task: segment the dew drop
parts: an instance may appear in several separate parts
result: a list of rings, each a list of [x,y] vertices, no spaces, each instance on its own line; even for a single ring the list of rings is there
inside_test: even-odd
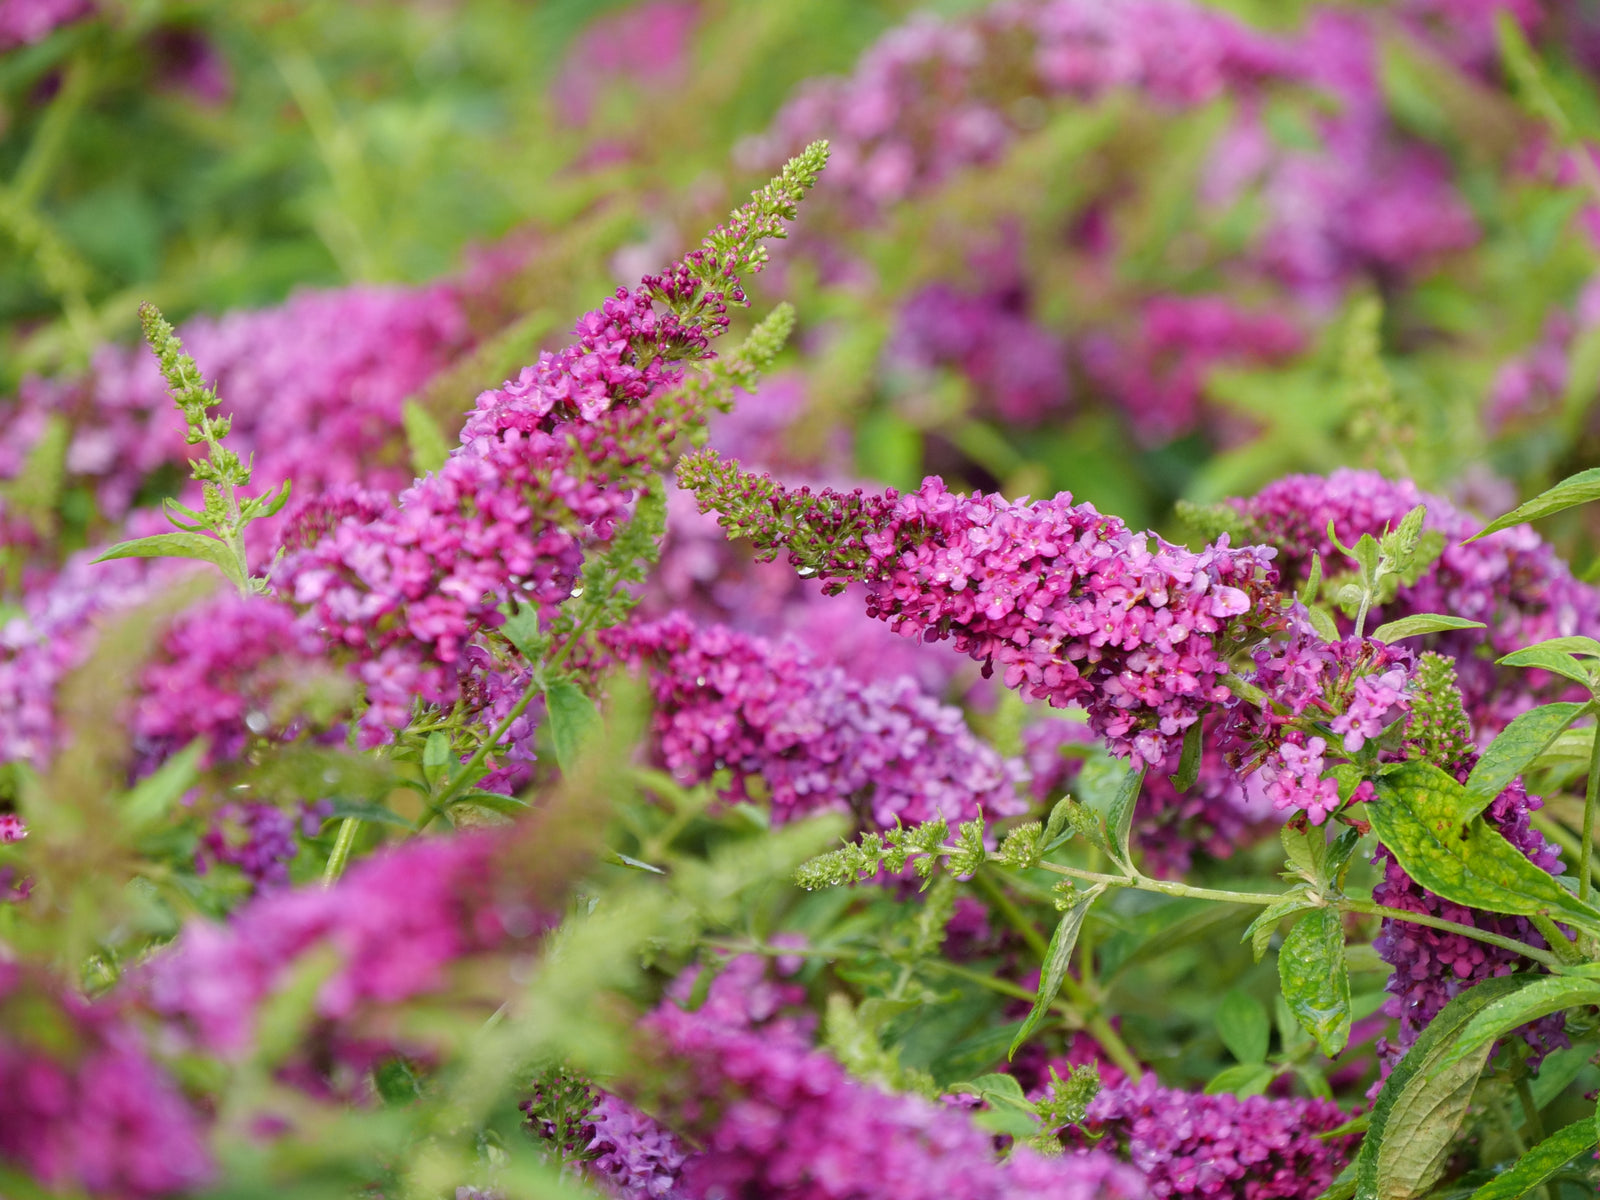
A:
[[[803,578],[809,578],[817,573],[815,569],[810,567],[801,567],[797,569],[797,574]]]
[[[248,713],[245,718],[245,724],[250,731],[259,735],[264,733],[269,727],[269,721],[266,714],[257,710]]]
[[[580,584],[575,586],[571,589],[570,596],[574,598],[581,597],[584,592],[584,587]]]

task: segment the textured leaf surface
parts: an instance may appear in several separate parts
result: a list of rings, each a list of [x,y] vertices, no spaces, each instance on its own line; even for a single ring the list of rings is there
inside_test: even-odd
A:
[[[1592,1149],[1597,1143],[1595,1121],[1590,1117],[1569,1125],[1546,1138],[1531,1149],[1509,1169],[1472,1193],[1467,1200],[1517,1200],[1550,1178],[1576,1156]]]
[[[1387,1079],[1371,1111],[1369,1125],[1356,1164],[1356,1200],[1409,1200],[1424,1193],[1442,1171],[1451,1144],[1470,1103],[1473,1089],[1489,1050],[1486,1045],[1478,1058],[1458,1062],[1453,1073],[1439,1071],[1439,1064],[1454,1046],[1460,1032],[1476,1013],[1525,986],[1530,977],[1516,976],[1486,979],[1450,1001],[1428,1026]]]
[[[135,539],[117,544],[93,561],[99,562],[132,557],[170,557],[194,559],[209,562],[218,567],[231,582],[242,589],[245,584],[245,577],[235,554],[220,540],[197,533],[175,532]]]
[[[1351,1022],[1350,992],[1341,915],[1334,907],[1320,907],[1305,914],[1292,927],[1279,953],[1279,972],[1283,995],[1296,1019],[1314,1037],[1325,1054],[1331,1057],[1342,1051],[1348,1040]]]
[[[1600,498],[1600,468],[1591,468],[1571,476],[1487,525],[1468,541],[1473,541],[1503,529],[1542,518],[1575,506]]]
[[[1410,761],[1377,781],[1377,799],[1367,806],[1375,831],[1412,878],[1425,887],[1452,901],[1489,911],[1520,915],[1545,915],[1600,933],[1600,913],[1577,899],[1555,879],[1531,863],[1497,831],[1475,816],[1463,821],[1463,814],[1473,810],[1457,780],[1431,764]]]
[[[1413,615],[1383,624],[1373,631],[1370,636],[1373,640],[1390,643],[1410,637],[1446,631],[1487,627],[1483,623],[1445,614],[1426,613]]]
[[[1587,705],[1576,702],[1559,702],[1533,708],[1517,717],[1494,740],[1481,756],[1465,784],[1466,794],[1473,804],[1470,815],[1475,815],[1531,764],[1581,713]]]

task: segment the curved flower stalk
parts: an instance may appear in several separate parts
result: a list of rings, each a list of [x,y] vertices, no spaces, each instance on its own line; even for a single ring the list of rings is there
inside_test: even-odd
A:
[[[1155,764],[1175,750],[1206,708],[1232,698],[1224,683],[1230,651],[1281,625],[1270,549],[1229,547],[1226,537],[1199,554],[1132,530],[1088,505],[1073,506],[1069,494],[1030,504],[987,495],[953,496],[936,477],[908,495],[794,491],[705,453],[680,464],[680,480],[733,531],[750,538],[765,557],[784,551],[803,575],[817,575],[835,592],[851,579],[865,584],[868,611],[905,636],[931,641],[948,639],[991,672],[998,669],[1006,686],[1056,706],[1083,705],[1092,729],[1119,754]]]
[[[895,1095],[852,1080],[835,1060],[812,1047],[806,1026],[781,1012],[798,998],[795,988],[766,981],[760,960],[734,959],[711,984],[705,1002],[691,1012],[678,1005],[689,996],[692,975],[679,980],[670,999],[644,1022],[672,1074],[657,1109],[671,1124],[682,1120],[703,1146],[685,1161],[677,1186],[686,1197],[756,1194],[789,1200],[836,1200],[889,1193],[905,1200],[959,1195],[980,1200],[1137,1200],[1148,1193],[1140,1174],[1103,1153],[1092,1150],[1050,1160],[1022,1147],[997,1162],[991,1135],[977,1128],[958,1110],[911,1095]]]
[[[200,1120],[176,1084],[147,1054],[134,1030],[111,1002],[87,1003],[44,976],[12,962],[0,962],[0,1165],[20,1169],[50,1189],[81,1191],[118,1200],[152,1200],[205,1185],[215,1173]]]
[[[402,493],[396,507],[371,520],[349,515],[285,560],[274,579],[294,602],[309,608],[330,642],[356,657],[373,703],[362,728],[368,741],[382,740],[408,718],[414,698],[448,706],[458,696],[462,653],[476,635],[502,626],[505,605],[514,600],[547,624],[577,587],[587,548],[606,545],[631,515],[635,498],[668,462],[676,439],[702,422],[704,401],[694,387],[682,389],[688,364],[709,357],[709,341],[726,331],[728,305],[745,303],[739,274],[759,271],[767,259],[763,240],[779,236],[826,159],[820,144],[798,159],[683,261],[608,300],[578,323],[578,341],[524,369],[517,379],[481,395],[462,432],[462,443],[440,468]]]
[[[853,813],[867,827],[888,828],[935,819],[967,820],[983,812],[996,816],[1015,815],[1027,809],[1013,788],[1021,764],[1009,764],[971,733],[958,710],[938,703],[906,677],[861,684],[838,666],[820,662],[794,641],[771,642],[716,626],[698,627],[681,614],[653,623],[622,627],[605,636],[607,645],[624,661],[646,664],[656,704],[652,727],[658,755],[680,783],[701,783],[726,768],[735,776],[726,798],[744,799],[751,780],[759,780],[768,794],[775,824],[826,811]]]

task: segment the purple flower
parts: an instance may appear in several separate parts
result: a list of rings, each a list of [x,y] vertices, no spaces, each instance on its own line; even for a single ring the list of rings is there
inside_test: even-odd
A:
[[[148,1056],[133,1031],[109,1002],[88,1003],[16,963],[0,961],[0,1161],[19,1169],[51,1189],[77,1189],[119,1200],[162,1197],[204,1186],[213,1174],[201,1120],[190,1108],[177,1085]]]
[[[620,628],[606,638],[618,657],[647,664],[656,705],[652,726],[659,756],[680,782],[702,783],[723,767],[735,772],[730,797],[744,798],[747,778],[760,779],[769,793],[775,823],[822,811],[856,812],[864,824],[880,829],[942,817],[953,823],[985,814],[993,817],[1019,814],[1028,806],[1014,792],[1013,779],[1020,771],[972,735],[958,710],[938,703],[906,677],[863,684],[837,666],[819,661],[793,640],[774,643],[716,626],[697,628],[681,614],[648,624]]]
[[[1350,1138],[1325,1140],[1317,1135],[1344,1123],[1348,1116],[1329,1101],[1314,1099],[1271,1099],[1261,1096],[1243,1098],[1227,1093],[1208,1095],[1164,1088],[1151,1072],[1136,1082],[1122,1081],[1102,1089],[1088,1105],[1085,1128],[1116,1148],[1147,1180],[1152,1194],[1162,1197],[1235,1197],[1239,1200],[1310,1200],[1328,1187],[1349,1149]]]
[[[892,1094],[850,1079],[836,1060],[812,1048],[807,1024],[782,1012],[798,998],[794,989],[765,980],[763,963],[749,957],[733,960],[712,983],[705,1003],[692,1012],[678,1006],[687,998],[693,973],[679,980],[670,998],[644,1022],[671,1072],[661,1115],[692,1128],[700,1147],[683,1165],[679,1189],[688,1200],[754,1195],[773,1200],[858,1200],[891,1195],[900,1200],[956,1196],[971,1200],[1129,1200],[1147,1195],[1139,1175],[1101,1152],[1085,1151],[1049,1160],[1021,1147],[997,1162],[992,1136],[978,1129],[959,1110],[914,1096]]]

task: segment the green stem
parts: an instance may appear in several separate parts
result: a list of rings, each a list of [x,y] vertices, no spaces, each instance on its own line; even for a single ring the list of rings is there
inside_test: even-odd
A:
[[[1548,951],[1539,949],[1525,943],[1467,925],[1420,913],[1392,908],[1357,899],[1345,898],[1337,906],[1343,911],[1351,911],[1424,926],[1468,937],[1509,950],[1550,967],[1557,968],[1561,965],[1558,957]]]
[[[516,704],[480,745],[455,778],[429,806],[414,826],[413,833],[422,833],[443,812],[448,804],[469,784],[464,782],[474,777],[476,770],[481,767],[494,746],[498,744],[515,721],[544,689],[545,683],[542,671],[537,673]]]
[[[341,876],[351,855],[360,822],[357,818],[345,818],[339,828],[335,843],[328,860],[323,879],[323,886],[331,887]]]
[[[995,880],[981,869],[970,881],[992,901],[1001,914],[1022,938],[1032,952],[1041,962],[1048,956],[1048,941]]]
[[[1581,838],[1582,847],[1579,865],[1579,879],[1578,896],[1581,901],[1588,901],[1592,885],[1592,869],[1594,828],[1597,800],[1600,796],[1600,726],[1597,726],[1591,752],[1586,789],[1585,804]]]
[[[1523,1110],[1524,1118],[1523,1130],[1529,1143],[1536,1144],[1543,1141],[1546,1136],[1538,1106],[1533,1095],[1528,1077],[1524,1075],[1516,1080],[1516,1091]]]
[[[1043,869],[1089,882],[1225,903],[1245,904],[1263,907],[1273,904],[1282,898],[1281,894],[1237,892],[1194,887],[1173,881],[1151,879],[1142,875],[1116,876],[1050,863],[1040,863]],[[1561,960],[1554,954],[1519,941],[1470,926],[1425,914],[1390,908],[1359,899],[1347,898],[1337,901],[1337,907],[1342,911],[1357,912],[1425,926],[1465,936],[1504,948],[1553,968],[1559,967]]]

